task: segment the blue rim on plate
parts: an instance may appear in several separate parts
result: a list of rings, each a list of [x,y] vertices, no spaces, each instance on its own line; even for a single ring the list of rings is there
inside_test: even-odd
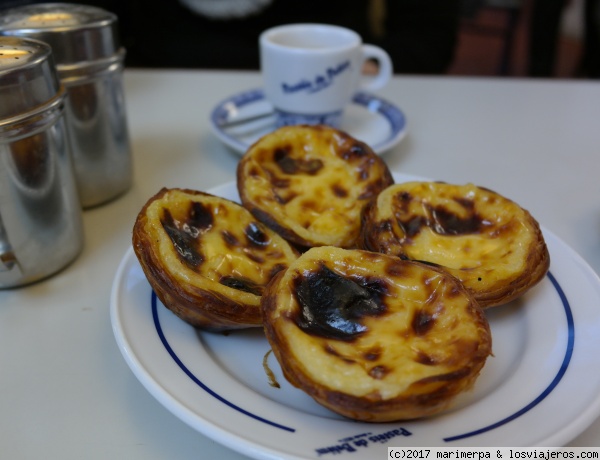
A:
[[[219,103],[212,111],[210,115],[210,125],[213,132],[222,142],[238,153],[243,154],[252,143],[275,128],[272,108],[266,99],[262,89],[253,89],[230,96]],[[407,122],[405,114],[399,108],[389,101],[378,96],[364,92],[357,92],[354,97],[351,104],[345,114],[340,128],[360,140],[367,143],[376,153],[381,154],[395,146],[405,137],[407,130]]]
[[[563,361],[555,376],[544,390],[527,404],[507,417],[475,430],[465,433],[444,437],[442,441],[450,443],[457,440],[469,438],[492,430],[512,421],[528,412],[545,399],[559,383],[567,370],[573,351],[575,336],[575,328],[571,308],[562,288],[552,273],[548,271],[547,275],[561,301],[567,321],[568,338],[565,348]],[[156,332],[168,353],[186,375],[203,390],[224,404],[241,413],[258,421],[286,431],[295,432],[295,428],[283,425],[246,410],[221,395],[203,383],[202,378],[194,374],[172,348],[162,329],[158,313],[159,302],[154,291],[152,291],[150,306]]]

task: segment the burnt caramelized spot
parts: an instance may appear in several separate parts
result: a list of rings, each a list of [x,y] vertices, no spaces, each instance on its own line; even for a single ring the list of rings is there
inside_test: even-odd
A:
[[[246,251],[244,252],[245,256],[252,261],[256,263],[261,265],[265,263],[266,262],[265,258],[258,255],[252,252]]]
[[[289,188],[291,183],[290,179],[277,176],[273,174],[269,174],[269,180],[275,189],[287,189]]]
[[[415,335],[420,336],[426,335],[433,327],[435,324],[435,317],[428,313],[422,310],[415,311],[411,325]]]
[[[223,230],[221,233],[223,239],[226,245],[226,246],[231,247],[229,248],[239,246],[239,240],[233,234],[226,230]]]
[[[481,233],[488,227],[493,224],[476,212],[474,201],[462,197],[454,198],[454,201],[459,204],[464,212],[460,215],[452,211],[441,205],[435,206],[427,202],[421,203],[423,208],[426,212],[426,216],[417,215],[413,216],[408,208],[413,197],[407,192],[402,192],[397,195],[396,203],[399,205],[395,215],[398,224],[402,229],[407,238],[412,238],[418,234],[423,227],[428,227],[436,233],[440,235],[463,235]],[[408,214],[408,218],[402,217]]]
[[[393,229],[393,225],[391,220],[387,219],[387,220],[380,221],[375,229],[376,232],[382,232],[380,233],[387,232],[391,232]]]
[[[390,371],[387,367],[382,365],[379,365],[372,368],[368,371],[369,376],[370,376],[374,379],[379,380],[383,379]]]
[[[399,221],[399,224],[405,234],[408,238],[412,238],[420,232],[422,228],[428,226],[428,223],[426,218],[422,216],[415,216],[407,220]]]
[[[443,235],[452,235],[471,234],[480,232],[485,221],[474,211],[474,204],[466,200],[460,200],[459,205],[468,211],[466,217],[461,217],[453,213],[442,207],[430,207],[432,221],[430,225],[436,233]]]
[[[401,191],[397,196],[398,200],[397,200],[400,204],[402,210],[406,212],[409,208],[409,205],[412,200],[412,196],[409,192],[405,191]]]
[[[283,270],[287,269],[287,265],[279,263],[280,264],[275,264],[271,269],[269,273],[269,279],[273,278],[276,274],[282,270]]]
[[[274,197],[277,203],[284,205],[288,203],[298,196],[299,196],[299,193],[289,192],[284,195],[275,191],[273,191]]]
[[[264,248],[270,244],[270,240],[267,234],[261,229],[257,223],[251,222],[245,227],[244,232],[249,243],[254,246],[261,248]]]
[[[280,189],[289,189],[291,182],[290,178],[281,176],[278,170],[274,170],[268,167],[268,165],[261,165],[263,171],[267,178],[269,182],[273,187],[278,192],[274,192],[278,194]]]
[[[431,356],[423,351],[419,350],[414,360],[418,363],[425,365],[434,365],[436,364],[436,360]]]
[[[279,163],[289,156],[292,150],[292,146],[283,146],[275,149],[275,151],[273,155],[273,159],[275,163]]]
[[[190,207],[188,211],[188,217],[184,224],[191,228],[196,229],[200,232],[205,231],[209,229],[213,226],[214,221],[212,212],[210,208],[202,203],[194,201],[190,201]],[[192,232],[195,230],[191,230]]]
[[[512,220],[502,225],[498,225],[493,231],[489,233],[490,237],[494,238],[498,238],[504,235],[509,235],[517,231],[515,227],[519,225],[518,220]]]
[[[180,258],[189,268],[195,269],[203,263],[203,257],[197,250],[197,238],[204,232],[211,228],[213,224],[213,220],[212,211],[200,202],[191,201],[189,208],[186,214],[186,219],[182,222],[177,222],[168,209],[163,208],[162,216],[160,220],[163,228],[171,240]]]
[[[333,193],[336,197],[343,198],[347,197],[349,194],[348,190],[347,190],[339,184],[333,184],[331,188]]]
[[[310,199],[306,199],[302,201],[300,205],[303,210],[303,211],[307,211],[309,213],[317,212],[319,211],[321,207],[319,203],[315,200]],[[309,220],[307,221],[308,225],[309,226],[312,222]]]
[[[251,280],[244,278],[240,277],[228,276],[224,276],[219,279],[219,283],[225,286],[241,291],[250,293],[258,296],[262,296],[265,287],[258,284]]]
[[[275,151],[274,158],[275,162],[282,171],[287,174],[302,174],[315,175],[319,170],[323,168],[323,162],[319,159],[300,159],[292,158],[290,155],[291,147],[282,147],[284,148],[279,148]]]
[[[356,277],[349,278],[353,281],[359,286],[367,290],[371,294],[376,296],[380,303],[384,297],[389,291],[389,286],[385,279],[374,276],[369,278],[358,276],[354,276]],[[370,255],[368,253],[364,255],[367,257]],[[375,258],[376,256],[374,253],[373,255]]]
[[[349,147],[345,149],[340,153],[340,157],[345,160],[348,160],[354,158],[360,158],[365,156],[369,154],[369,148],[364,144],[360,142],[353,142]]]
[[[406,265],[401,260],[396,260],[392,259],[385,267],[385,273],[390,276],[396,278],[402,276],[406,273]]]
[[[357,198],[359,200],[368,200],[374,197],[384,188],[380,182],[373,182],[368,184],[363,190]]]
[[[352,340],[367,331],[366,326],[361,323],[361,319],[367,316],[378,316],[383,314],[386,310],[381,298],[382,283],[371,283],[366,280],[360,285],[356,282],[340,275],[331,270],[323,264],[320,268],[305,275],[299,275],[294,280],[294,290],[300,308],[293,318],[298,327],[308,334],[334,339],[347,341]]]
[[[373,347],[365,352],[362,357],[367,361],[373,362],[379,360],[382,354],[383,350],[379,347]]]

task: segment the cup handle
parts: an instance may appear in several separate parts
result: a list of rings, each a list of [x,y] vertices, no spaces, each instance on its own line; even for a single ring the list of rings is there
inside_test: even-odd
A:
[[[368,78],[363,78],[360,87],[361,90],[373,91],[381,88],[387,84],[393,75],[393,65],[390,57],[388,53],[378,46],[367,44],[362,44],[363,58],[363,62],[372,59],[376,60],[378,63],[379,71],[375,76]]]

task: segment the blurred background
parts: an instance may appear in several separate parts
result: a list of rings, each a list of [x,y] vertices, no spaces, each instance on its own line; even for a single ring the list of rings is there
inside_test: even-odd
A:
[[[362,35],[365,42],[379,44],[391,53],[397,74],[439,74],[467,76],[535,77],[568,79],[583,78],[600,78],[600,0],[314,0],[231,0],[81,0],[69,3],[85,3],[102,7],[117,14],[123,43],[127,50],[127,67],[146,67],[245,69],[258,68],[257,38],[259,31],[277,24],[289,22],[320,22],[337,23],[354,29]],[[37,0],[0,0],[0,19],[5,8],[41,2]]]
[[[531,0],[501,0],[479,1],[465,2],[459,28],[459,36],[454,59],[448,70],[448,74],[489,76],[502,75],[520,77],[530,76],[529,66],[530,60],[530,41],[535,2]],[[550,64],[552,69],[548,75],[557,78],[579,78],[590,77],[589,72],[582,67],[582,62],[586,29],[584,11],[584,0],[570,0],[563,3],[558,21],[555,45],[546,43],[546,52],[551,53],[554,46],[554,65]],[[547,24],[550,30],[553,24]],[[587,33],[594,34],[589,29]],[[551,29],[548,34],[552,37]],[[540,3],[548,0],[539,0]]]

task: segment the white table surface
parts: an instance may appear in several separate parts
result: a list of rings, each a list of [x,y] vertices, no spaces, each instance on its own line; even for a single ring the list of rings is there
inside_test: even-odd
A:
[[[50,279],[22,289],[0,290],[0,459],[218,459],[233,460],[245,457],[199,434],[170,413],[147,392],[127,366],[115,342],[109,317],[109,299],[115,271],[130,243],[132,224],[143,203],[162,186],[207,189],[233,179],[239,156],[220,143],[209,130],[208,115],[215,104],[233,93],[260,85],[259,74],[246,72],[127,70],[125,78],[126,98],[134,158],[134,185],[127,194],[106,205],[84,212],[85,246],[83,253],[68,267]],[[474,182],[504,194],[531,211],[540,222],[580,253],[597,273],[600,268],[600,83],[587,81],[565,81],[438,77],[397,77],[380,94],[398,105],[408,115],[409,133],[399,146],[383,155],[392,170],[457,183]],[[573,441],[571,446],[600,446],[600,419]]]

